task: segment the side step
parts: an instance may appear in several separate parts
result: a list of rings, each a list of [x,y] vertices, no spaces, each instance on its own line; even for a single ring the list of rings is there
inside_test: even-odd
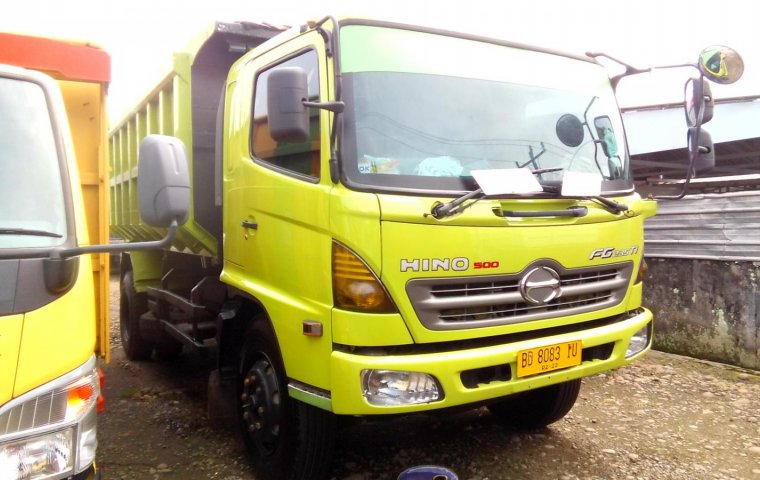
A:
[[[207,344],[206,340],[216,340],[216,321],[210,315],[205,306],[194,303],[190,300],[169,290],[152,287],[147,288],[149,311],[141,316],[141,328],[145,323],[146,331],[154,330],[163,330],[177,340],[196,349],[204,350],[216,343]]]
[[[205,343],[203,339],[210,338],[215,338],[216,330],[216,325],[212,322],[208,321],[204,322],[198,322],[194,326],[186,323],[176,324],[164,320],[160,320],[161,328],[179,341],[192,346],[198,349],[208,349],[211,345]],[[193,332],[207,332],[206,335],[194,337],[190,334]]]

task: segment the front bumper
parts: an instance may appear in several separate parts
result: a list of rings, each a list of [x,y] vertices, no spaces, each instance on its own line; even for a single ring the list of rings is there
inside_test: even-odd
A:
[[[630,358],[625,357],[632,336],[652,321],[652,312],[642,308],[634,315],[606,325],[579,331],[491,346],[461,350],[422,354],[370,356],[334,351],[331,360],[331,378],[342,380],[333,382],[329,407],[335,414],[362,415],[391,414],[412,412],[481,403],[495,398],[591,375],[616,368],[627,364],[644,354],[650,349],[652,343],[638,354]],[[443,391],[443,399],[424,404],[393,406],[373,406],[364,398],[361,382],[361,372],[368,369],[422,372],[432,375],[438,380]],[[581,340],[585,359],[580,365],[524,378],[515,378],[516,365],[518,352],[522,350]],[[502,366],[512,372],[508,378],[467,386],[463,381],[463,373]]]

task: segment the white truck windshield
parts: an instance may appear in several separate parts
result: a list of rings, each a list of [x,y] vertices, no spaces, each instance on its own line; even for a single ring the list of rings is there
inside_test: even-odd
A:
[[[0,77],[0,249],[55,246],[61,244],[66,236],[66,220],[62,181],[54,133],[45,94],[41,86],[33,82],[7,77]]]

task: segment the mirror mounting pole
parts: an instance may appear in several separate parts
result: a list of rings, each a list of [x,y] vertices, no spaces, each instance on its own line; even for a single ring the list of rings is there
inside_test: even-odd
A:
[[[695,165],[697,156],[701,153],[702,148],[699,144],[699,134],[701,130],[701,124],[697,124],[695,132],[697,141],[697,148],[691,149],[687,144],[687,148],[689,151],[689,164],[685,180],[681,187],[679,194],[670,196],[665,195],[661,196],[654,196],[654,199],[659,200],[661,199],[666,200],[680,200],[685,196],[693,174],[694,166]]]
[[[316,22],[315,27],[324,30],[324,24],[329,20],[332,24],[334,29],[331,35],[322,34],[332,53],[335,84],[334,91],[335,98],[334,102],[325,102],[328,103],[341,103],[340,112],[338,112],[328,109],[334,113],[330,141],[330,153],[329,168],[331,180],[336,185],[340,179],[340,161],[337,149],[338,137],[338,130],[340,127],[340,115],[336,114],[343,111],[342,92],[342,77],[340,61],[340,31],[339,24],[333,16],[328,15]]]
[[[166,234],[162,240],[133,243],[127,243],[115,245],[109,244],[84,246],[65,249],[55,249],[51,251],[49,259],[63,259],[84,254],[101,253],[118,253],[130,251],[147,250],[160,249],[170,245],[174,237],[179,226],[179,220],[175,219],[171,221]]]
[[[342,113],[345,108],[345,103],[341,101],[317,102],[306,101],[305,99],[301,101],[304,106],[327,110],[334,113]]]

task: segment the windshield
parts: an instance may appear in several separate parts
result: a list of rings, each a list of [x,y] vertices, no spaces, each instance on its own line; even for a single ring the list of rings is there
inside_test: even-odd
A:
[[[472,170],[524,168],[535,170],[552,169],[537,177],[542,184],[560,184],[565,171],[592,172],[602,177],[602,191],[607,193],[631,190],[622,124],[606,71],[598,65],[575,58],[433,34],[373,26],[351,25],[341,29],[341,55],[343,78],[343,98],[347,105],[343,124],[342,155],[344,173],[349,185],[359,188],[398,190],[464,191],[476,188],[471,175]]]
[[[39,84],[0,76],[0,248],[50,247],[61,244],[66,236],[66,220],[61,175],[53,129],[44,91]]]

